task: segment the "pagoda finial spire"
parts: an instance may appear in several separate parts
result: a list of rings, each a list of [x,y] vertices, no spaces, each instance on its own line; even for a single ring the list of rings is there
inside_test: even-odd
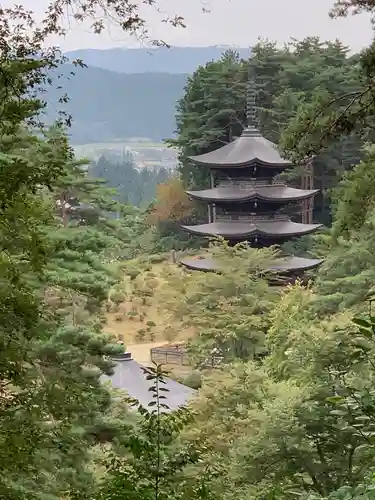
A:
[[[247,134],[251,133],[251,135],[260,135],[258,128],[256,108],[257,101],[256,82],[255,68],[251,58],[250,59],[249,63],[248,80],[247,84],[246,107],[246,127],[245,131]]]

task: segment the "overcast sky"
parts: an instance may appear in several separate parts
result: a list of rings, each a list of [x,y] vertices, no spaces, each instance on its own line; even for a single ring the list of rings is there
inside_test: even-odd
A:
[[[156,0],[160,10],[165,14],[178,14],[184,17],[188,28],[173,28],[160,21],[162,16],[149,6],[144,12],[151,28],[150,33],[152,37],[164,40],[172,45],[195,46],[209,45],[250,46],[260,37],[276,41],[281,44],[293,37],[299,39],[309,36],[317,35],[326,40],[339,38],[356,52],[371,42],[372,34],[371,26],[368,16],[363,15],[341,20],[331,20],[328,14],[334,0]],[[59,45],[66,50],[81,48],[105,48],[117,46],[135,46],[135,41],[117,29],[113,24],[109,26],[110,33],[92,36],[88,27],[79,26],[73,23],[65,40],[58,40]],[[18,2],[40,14],[48,3],[48,0],[18,0]],[[9,6],[16,2],[11,0],[1,0],[2,6]],[[208,9],[209,13],[204,13],[202,9]]]

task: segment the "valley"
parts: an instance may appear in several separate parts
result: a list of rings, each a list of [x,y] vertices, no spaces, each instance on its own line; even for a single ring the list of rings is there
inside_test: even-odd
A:
[[[109,158],[116,159],[120,159],[123,155],[128,153],[132,155],[135,165],[138,169],[147,168],[165,168],[172,171],[176,169],[177,165],[177,152],[172,148],[167,147],[164,143],[154,142],[146,138],[124,138],[106,142],[91,143],[74,145],[74,150],[78,158],[87,158],[90,160],[97,160],[103,155]]]

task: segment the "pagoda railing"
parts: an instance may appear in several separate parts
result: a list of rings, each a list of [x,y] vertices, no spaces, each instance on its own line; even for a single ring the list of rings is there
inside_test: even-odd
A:
[[[236,187],[244,189],[251,189],[255,187],[264,186],[274,186],[278,185],[283,187],[285,184],[276,179],[260,179],[238,178],[233,179],[220,179],[218,187]]]
[[[283,214],[276,214],[272,215],[266,214],[249,214],[245,215],[240,213],[232,213],[230,214],[217,214],[215,222],[227,222],[227,221],[243,223],[244,222],[254,223],[257,222],[283,221],[290,221],[290,216]]]

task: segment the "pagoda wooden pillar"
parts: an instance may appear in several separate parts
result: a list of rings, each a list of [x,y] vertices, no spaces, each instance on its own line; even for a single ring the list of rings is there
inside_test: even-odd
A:
[[[312,159],[305,165],[304,172],[301,178],[301,188],[305,190],[310,190],[314,189],[313,161]],[[307,224],[313,224],[313,198],[311,198],[301,201],[302,215],[302,223]]]

